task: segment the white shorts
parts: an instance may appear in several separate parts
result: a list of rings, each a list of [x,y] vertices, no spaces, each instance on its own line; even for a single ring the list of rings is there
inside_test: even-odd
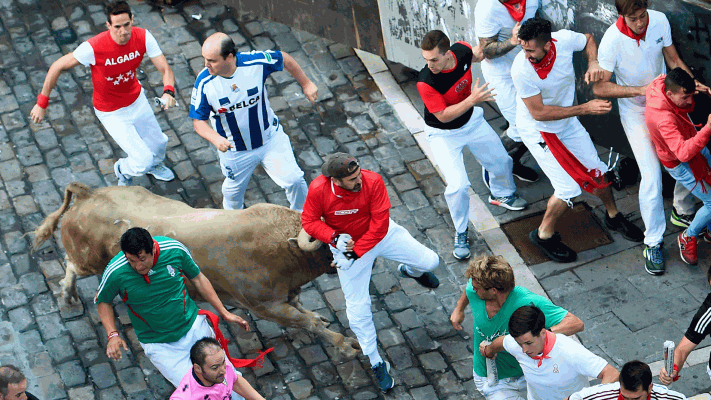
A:
[[[489,386],[487,382],[487,378],[478,376],[474,371],[473,376],[473,380],[478,391],[488,400],[527,400],[527,383],[524,376],[500,379],[499,379],[497,384],[493,386]]]
[[[139,342],[148,358],[167,380],[177,387],[181,380],[193,367],[190,357],[190,349],[197,341],[205,337],[210,337],[215,338],[214,332],[205,315],[198,315],[189,331],[180,340],[170,343],[143,343]],[[232,400],[244,400],[244,398],[236,393],[232,391]],[[235,371],[239,376],[241,373],[235,369]]]
[[[563,168],[552,154],[539,133],[540,142],[529,142],[531,135],[522,135],[524,143],[550,181],[554,189],[554,196],[564,201],[568,201],[581,194],[582,190],[578,184]],[[576,118],[567,130],[557,133],[560,140],[575,157],[589,170],[599,169],[603,174],[608,171],[608,166],[600,160],[596,149],[588,133]]]

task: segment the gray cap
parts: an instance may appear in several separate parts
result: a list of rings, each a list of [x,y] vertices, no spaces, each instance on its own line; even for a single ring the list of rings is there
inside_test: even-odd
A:
[[[346,177],[354,173],[358,169],[359,165],[357,160],[349,154],[338,152],[340,153],[335,153],[328,156],[321,168],[322,174],[327,177],[331,177],[339,179]]]

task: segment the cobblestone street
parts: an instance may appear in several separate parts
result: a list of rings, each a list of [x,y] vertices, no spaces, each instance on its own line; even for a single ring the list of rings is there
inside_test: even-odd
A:
[[[324,155],[344,150],[358,157],[362,166],[384,176],[392,203],[391,217],[442,256],[444,263],[436,271],[442,283],[436,292],[425,290],[412,280],[401,280],[393,263],[376,262],[371,291],[380,347],[393,366],[397,386],[386,397],[402,399],[458,399],[479,397],[471,381],[470,315],[461,334],[452,330],[448,317],[460,295],[466,263],[456,261],[451,254],[453,232],[443,197],[444,183],[382,95],[352,49],[278,24],[235,13],[210,0],[193,3],[181,10],[167,8],[159,10],[140,2],[131,2],[137,26],[148,28],[158,41],[175,74],[180,106],[167,112],[154,109],[163,130],[170,138],[167,161],[178,177],[169,184],[144,177],[133,181],[158,194],[183,201],[195,207],[220,207],[222,177],[214,147],[195,133],[186,111],[195,77],[202,68],[201,41],[215,31],[227,32],[242,50],[280,49],[292,55],[320,89],[316,109],[305,99],[300,87],[286,71],[273,74],[267,84],[271,103],[292,142],[295,153],[308,181],[318,176]],[[2,234],[0,257],[0,362],[17,364],[26,373],[31,391],[43,399],[166,399],[173,390],[143,354],[130,325],[125,305],[115,305],[121,329],[131,346],[130,355],[115,363],[105,356],[105,335],[92,300],[99,282],[98,275],[78,280],[81,302],[66,306],[58,297],[58,281],[64,276],[63,251],[58,234],[35,252],[30,250],[31,233],[43,218],[61,206],[65,186],[74,180],[96,187],[117,184],[112,165],[123,154],[102,128],[92,109],[90,70],[81,66],[63,74],[51,97],[46,122],[33,125],[28,117],[49,65],[90,37],[106,29],[103,9],[99,2],[16,0],[0,0],[0,44],[2,76],[0,83],[0,227]],[[258,349],[275,346],[262,369],[243,371],[248,380],[268,399],[367,399],[382,398],[365,357],[347,361],[305,332],[244,316],[250,320],[254,332],[245,333],[235,326],[224,327],[230,334],[232,356],[251,355]],[[325,275],[303,288],[302,304],[332,320],[331,328],[350,334],[338,278]],[[289,205],[282,190],[258,168],[247,192],[246,205],[265,202]],[[149,99],[162,92],[161,76],[149,61],[138,72]],[[488,251],[481,237],[470,234],[473,253]]]

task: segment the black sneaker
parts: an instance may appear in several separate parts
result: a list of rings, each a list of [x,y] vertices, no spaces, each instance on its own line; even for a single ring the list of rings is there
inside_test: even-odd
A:
[[[560,235],[557,231],[550,239],[541,239],[538,235],[538,228],[529,233],[529,240],[549,258],[555,261],[564,263],[576,261],[577,257],[576,252],[563,243],[562,243]]]
[[[694,214],[684,214],[678,213],[676,209],[673,207],[670,219],[670,222],[675,225],[685,228],[688,228],[694,217]]]
[[[633,242],[642,242],[644,239],[644,234],[641,229],[626,219],[622,213],[618,212],[616,216],[611,219],[606,212],[605,217],[605,226],[609,229],[618,232],[626,239]]]
[[[523,181],[528,182],[534,182],[538,181],[539,177],[538,173],[533,169],[523,165],[519,162],[514,162],[512,172],[513,176]]]
[[[394,381],[389,372],[390,368],[390,364],[387,362],[381,362],[376,365],[371,367],[377,380],[378,380],[378,384],[382,392],[385,393],[389,390],[394,387]]]
[[[433,273],[429,272],[424,272],[421,276],[417,277],[412,276],[408,274],[405,268],[405,264],[401,264],[397,267],[402,276],[413,279],[425,287],[433,289],[439,287],[439,281],[437,277]]]

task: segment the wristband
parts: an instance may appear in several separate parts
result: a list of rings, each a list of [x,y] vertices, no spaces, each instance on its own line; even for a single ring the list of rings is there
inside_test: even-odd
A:
[[[113,331],[107,335],[107,340],[110,341],[110,339],[114,337],[118,337],[119,335],[118,331]]]
[[[48,107],[49,99],[49,97],[44,95],[40,93],[37,97],[37,104],[40,108],[45,109]]]
[[[675,371],[677,372],[677,376],[673,379],[673,382],[675,382],[680,378],[680,374],[678,374],[679,368],[677,364],[674,364],[673,367],[673,371]]]
[[[167,93],[174,97],[175,97],[175,88],[171,85],[164,85],[164,87],[163,94]]]

